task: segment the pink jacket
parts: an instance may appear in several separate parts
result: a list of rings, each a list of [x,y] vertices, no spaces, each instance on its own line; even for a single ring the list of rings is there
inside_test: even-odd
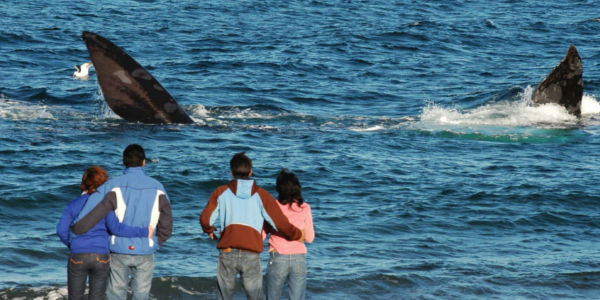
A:
[[[292,205],[277,203],[281,210],[290,223],[300,229],[303,230],[305,235],[304,240],[309,243],[313,242],[315,235],[313,224],[311,209],[307,202],[299,206],[295,202]],[[280,233],[276,232],[271,234],[269,241],[269,251],[276,251],[281,254],[302,254],[307,252],[304,242],[296,241],[290,241],[285,239]],[[267,237],[265,232],[263,229],[263,238]]]

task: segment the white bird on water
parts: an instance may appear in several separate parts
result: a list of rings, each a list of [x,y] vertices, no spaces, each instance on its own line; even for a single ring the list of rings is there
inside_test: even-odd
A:
[[[87,62],[81,65],[82,66],[75,65],[75,68],[78,70],[73,73],[73,77],[77,79],[87,79],[89,75],[89,69],[94,65],[90,62]]]

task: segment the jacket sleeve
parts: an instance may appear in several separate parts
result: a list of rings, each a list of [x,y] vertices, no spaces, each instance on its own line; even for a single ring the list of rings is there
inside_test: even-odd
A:
[[[210,197],[206,206],[202,212],[199,218],[200,223],[204,232],[209,234],[214,232],[215,228],[213,223],[218,216],[218,198],[223,192],[226,188],[225,186],[221,186],[214,190]]]
[[[271,224],[277,232],[281,233],[285,238],[291,241],[298,240],[302,237],[302,231],[290,223],[281,210],[275,201],[277,201],[265,190],[261,188],[258,191],[259,194],[266,212],[274,224]]]
[[[159,206],[160,216],[157,224],[156,235],[160,246],[169,239],[172,234],[173,223],[171,206],[169,201],[165,195],[161,195],[159,198]]]
[[[63,211],[62,215],[57,225],[57,227],[56,231],[59,237],[63,243],[67,246],[69,246],[69,227],[74,218],[74,217],[71,210],[70,209],[70,203]]]
[[[306,207],[305,211],[306,217],[304,227],[305,236],[304,240],[308,243],[312,243],[315,237],[315,234],[313,222],[311,210],[310,206],[306,203]]]
[[[268,234],[272,234],[276,232],[270,224],[266,221],[264,221],[263,224],[263,229],[261,233],[263,241],[267,236]]]
[[[74,234],[79,235],[85,233],[91,229],[111,211],[114,211],[116,208],[116,194],[113,192],[108,192],[105,196],[101,202],[93,209],[86,215],[75,224],[71,225],[71,229]]]
[[[148,237],[148,227],[135,227],[127,225],[118,221],[114,212],[115,211],[111,211],[105,216],[106,225],[110,233],[114,235],[125,237]]]

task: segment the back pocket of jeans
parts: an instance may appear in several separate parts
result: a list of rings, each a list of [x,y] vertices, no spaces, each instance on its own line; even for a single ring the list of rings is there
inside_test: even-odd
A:
[[[106,264],[110,263],[110,255],[96,255],[96,260],[97,262],[102,264]]]
[[[76,254],[71,254],[69,257],[69,264],[79,265],[83,264],[84,259],[84,255]]]

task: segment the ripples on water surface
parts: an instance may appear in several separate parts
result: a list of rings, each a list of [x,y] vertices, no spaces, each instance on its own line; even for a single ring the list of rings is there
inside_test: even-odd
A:
[[[66,250],[53,231],[64,206],[76,195],[81,174],[88,165],[102,164],[113,177],[121,174],[120,153],[128,143],[142,143],[151,161],[145,170],[166,186],[174,208],[174,235],[157,255],[152,297],[156,299],[214,299],[216,258],[215,244],[202,235],[197,219],[213,188],[229,180],[228,161],[233,153],[245,150],[254,161],[256,180],[274,193],[274,176],[282,166],[297,172],[303,184],[305,197],[312,204],[318,238],[309,247],[308,293],[310,299],[513,299],[518,298],[597,299],[600,294],[600,193],[598,186],[600,53],[598,47],[599,16],[595,1],[573,1],[549,4],[544,1],[402,1],[377,3],[353,1],[110,1],[8,1],[0,4],[0,237],[0,298],[61,298],[66,292]],[[80,36],[82,29],[102,34],[126,50],[161,82],[194,119],[192,126],[128,124],[110,111],[104,103],[94,74],[86,81],[72,80],[73,65],[90,60]],[[575,118],[553,105],[533,107],[529,100],[533,89],[562,58],[570,44],[577,45],[584,67],[583,117]]]

